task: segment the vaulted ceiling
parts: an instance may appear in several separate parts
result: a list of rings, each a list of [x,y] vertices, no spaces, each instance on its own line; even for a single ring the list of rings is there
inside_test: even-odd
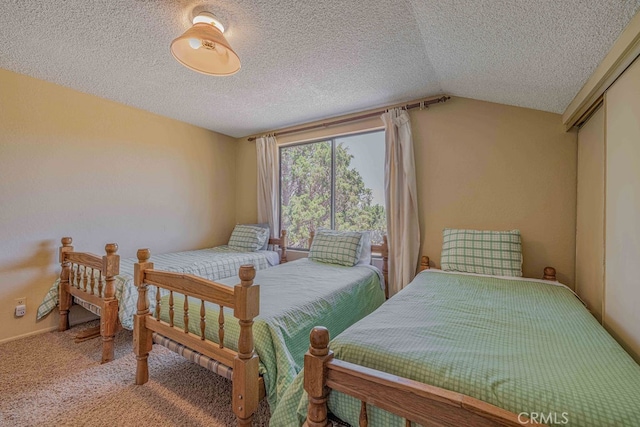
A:
[[[0,67],[237,137],[441,93],[561,113],[565,109],[640,6],[640,0],[533,0],[408,0],[392,2],[385,0],[297,0],[236,0],[232,1],[162,0],[3,0],[0,6]],[[230,77],[210,77],[191,71],[174,60],[169,51],[170,42],[188,28],[195,12],[212,11],[227,25],[226,38],[242,60],[242,70]]]

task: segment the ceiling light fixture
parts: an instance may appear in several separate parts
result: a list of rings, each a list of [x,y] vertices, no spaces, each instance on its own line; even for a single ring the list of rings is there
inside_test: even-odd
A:
[[[200,12],[193,20],[193,26],[171,43],[171,51],[176,60],[185,66],[195,71],[205,74],[222,76],[235,74],[241,67],[240,60],[223,35],[224,27],[217,17],[208,12]]]

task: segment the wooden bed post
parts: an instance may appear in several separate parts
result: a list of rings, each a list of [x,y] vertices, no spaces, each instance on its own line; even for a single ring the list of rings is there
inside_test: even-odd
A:
[[[551,267],[545,267],[544,269],[543,276],[543,280],[556,281],[556,272],[555,268]]]
[[[280,244],[281,252],[281,263],[286,263],[287,261],[287,243],[286,239],[287,231],[285,230],[281,230],[281,234],[280,239],[281,240]]]
[[[255,318],[259,313],[260,299],[260,290],[258,285],[252,285],[256,273],[253,265],[242,265],[239,270],[240,284],[235,286],[234,291],[235,300],[234,316],[239,319],[240,329],[238,344],[238,351],[233,363],[233,393],[232,400],[233,410],[237,417],[237,423],[238,427],[251,426],[253,415],[259,405],[259,375],[258,371],[259,361],[258,357],[255,353],[252,326]]]
[[[61,240],[62,245],[59,249],[59,259],[62,268],[61,271],[58,291],[59,295],[59,311],[60,313],[58,330],[62,332],[69,328],[69,311],[71,304],[71,295],[68,291],[70,271],[70,263],[66,258],[66,252],[73,252],[72,237],[63,237]]]
[[[150,316],[149,307],[149,302],[147,296],[147,284],[145,283],[145,269],[153,269],[153,263],[149,262],[150,254],[149,249],[139,249],[137,252],[138,263],[134,264],[134,283],[138,290],[137,311],[134,320],[133,348],[137,361],[135,385],[141,385],[147,382],[149,377],[148,368],[148,355],[152,347],[152,331],[146,328],[146,319]]]
[[[100,320],[100,332],[103,341],[102,364],[111,361],[114,357],[114,340],[118,323],[118,302],[115,297],[115,275],[119,274],[119,263],[120,257],[116,253],[118,249],[118,245],[114,243],[110,243],[105,246],[106,255],[103,258],[103,269],[105,276],[104,305]]]
[[[315,236],[315,231],[311,230],[313,231],[310,231],[310,236],[308,240],[308,244],[310,250],[311,247]]]
[[[420,264],[419,271],[423,271],[427,269],[430,269],[429,262],[430,260],[428,256],[422,256],[421,259]]]
[[[333,359],[333,352],[329,350],[329,331],[324,327],[314,327],[310,334],[310,345],[309,350],[304,357],[304,388],[309,397],[308,415],[304,425],[306,427],[325,427],[330,425],[327,415],[328,411],[327,405],[328,393],[328,389],[326,386],[326,363]]]
[[[387,236],[383,234],[383,242],[381,252],[383,263],[382,268],[382,272],[385,283],[385,299],[389,299],[389,283],[388,264],[388,260],[389,252]]]

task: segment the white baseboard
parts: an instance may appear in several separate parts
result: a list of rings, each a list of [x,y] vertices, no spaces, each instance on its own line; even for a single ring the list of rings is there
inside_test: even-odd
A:
[[[0,344],[24,338],[35,335],[37,335],[57,330],[58,328],[57,326],[53,326],[51,327],[31,332],[16,336],[7,338],[0,340]]]
[[[99,317],[78,305],[73,305],[70,310],[70,328],[74,327],[74,326],[98,319]],[[53,326],[16,336],[11,337],[0,340],[0,344],[27,337],[57,330],[59,326]],[[53,315],[57,315],[57,310],[51,314]]]

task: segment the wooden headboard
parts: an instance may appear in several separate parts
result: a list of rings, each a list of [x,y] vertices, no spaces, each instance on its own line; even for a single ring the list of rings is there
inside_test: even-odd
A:
[[[281,230],[280,238],[269,238],[268,244],[270,245],[279,246],[281,254],[280,259],[281,257],[281,263],[287,263],[287,252],[286,254],[287,247],[287,243],[286,239],[287,231],[285,230]]]
[[[550,281],[557,281],[556,275],[556,271],[554,267],[548,266],[544,268],[543,273],[542,279]],[[422,256],[420,263],[419,272],[430,268],[429,264],[430,260],[428,256]]]

